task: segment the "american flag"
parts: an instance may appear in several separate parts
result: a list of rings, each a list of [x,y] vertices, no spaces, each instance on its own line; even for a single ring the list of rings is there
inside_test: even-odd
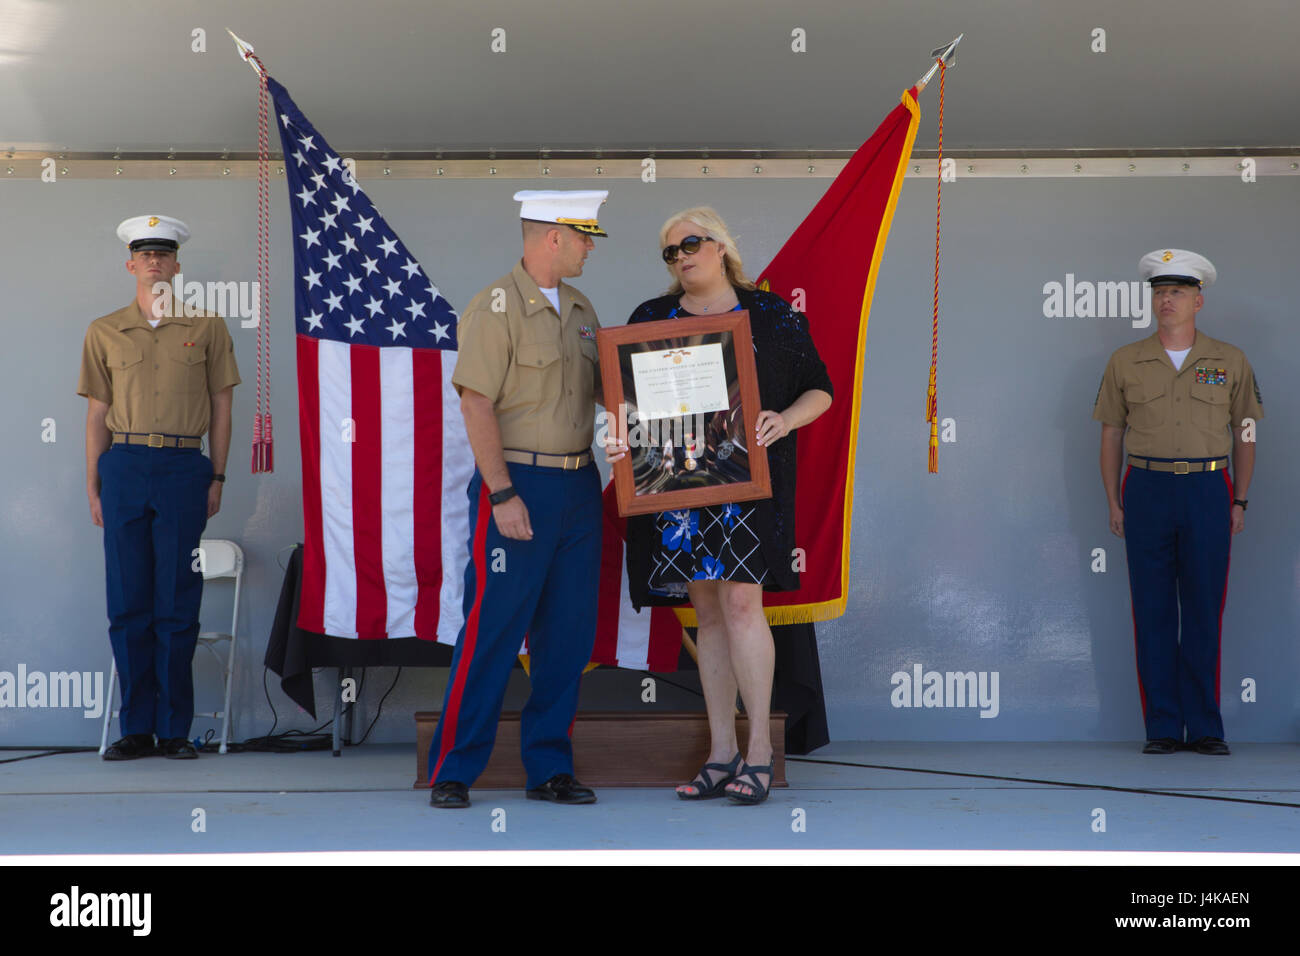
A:
[[[418,638],[455,644],[463,621],[464,570],[468,559],[468,483],[475,466],[453,384],[457,315],[380,214],[339,157],[296,106],[282,85],[268,77],[282,142],[294,237],[295,308],[304,511],[304,553],[298,626],[307,631],[356,639]],[[640,669],[676,670],[681,631],[673,612],[663,608],[634,613],[627,592],[620,519],[607,511],[594,663]]]
[[[366,639],[412,636],[454,644],[463,620],[461,604],[468,529],[466,487],[474,466],[451,377],[455,362],[457,315],[350,174],[348,168],[292,101],[283,85],[268,77],[282,142],[292,218],[300,430],[303,468],[304,546],[299,628],[333,636]]]

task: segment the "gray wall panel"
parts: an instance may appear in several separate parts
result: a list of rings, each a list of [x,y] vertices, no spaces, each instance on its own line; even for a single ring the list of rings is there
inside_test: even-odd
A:
[[[1123,543],[1109,535],[1097,463],[1099,426],[1089,419],[1097,382],[1111,350],[1144,334],[1124,319],[1044,319],[1042,287],[1047,281],[1131,279],[1141,253],[1163,244],[1195,248],[1217,263],[1221,280],[1208,291],[1199,327],[1244,349],[1259,373],[1267,410],[1246,532],[1235,540],[1223,643],[1223,705],[1229,738],[1272,741],[1296,739],[1298,528],[1289,499],[1296,467],[1296,353],[1286,347],[1292,327],[1296,180],[963,180],[945,188],[939,409],[957,422],[957,443],[941,445],[939,476],[925,475],[924,399],[928,361],[934,183],[907,181],[883,266],[869,331],[857,461],[851,595],[846,616],[818,627],[832,735],[839,739],[1133,739],[1141,735]],[[89,321],[126,303],[133,292],[112,227],[125,216],[154,208],[187,220],[196,234],[180,256],[189,279],[253,279],[255,193],[251,182],[64,183],[4,183],[6,222],[22,225],[0,231],[8,346],[0,354],[0,434],[6,465],[0,473],[0,670],[104,670],[108,661],[101,533],[90,525],[84,495],[84,400],[74,394],[82,338]],[[508,269],[519,248],[511,193],[522,186],[612,187],[602,218],[612,237],[598,245],[579,284],[610,325],[667,284],[654,242],[666,214],[699,201],[715,204],[733,227],[752,273],[760,270],[827,185],[820,182],[459,182],[363,182],[390,222],[456,307]],[[249,561],[241,629],[248,636],[235,690],[241,738],[271,728],[260,663],[280,583],[277,553],[300,538],[302,525],[285,194],[275,184],[273,350],[277,471],[268,477],[247,475],[256,364],[253,333],[231,326],[241,371],[226,499],[207,534],[239,540]],[[972,710],[891,707],[891,675],[918,663],[938,671],[998,671],[1001,713],[983,720]],[[0,709],[0,745],[97,742],[98,723],[70,710]],[[411,712],[438,704],[443,678],[439,673],[406,671],[387,702],[371,740],[412,740]],[[586,680],[584,706],[635,706],[639,675],[599,672]],[[380,669],[370,676],[358,717],[368,723],[394,672]],[[281,728],[311,726],[271,680]],[[228,597],[210,586],[204,626],[216,627],[229,612]],[[216,669],[204,663],[199,693],[215,699]],[[1258,680],[1258,703],[1240,703],[1240,681]],[[659,706],[680,706],[691,699],[661,685]],[[1107,574],[1089,571],[1094,547],[1107,549]],[[57,422],[57,442],[41,442],[41,419]],[[319,675],[318,698],[323,704],[332,675]]]

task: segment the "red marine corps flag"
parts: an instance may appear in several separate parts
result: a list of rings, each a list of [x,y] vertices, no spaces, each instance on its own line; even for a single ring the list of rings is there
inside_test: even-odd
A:
[[[835,398],[827,412],[800,432],[798,470],[805,475],[818,475],[818,481],[801,480],[796,487],[796,546],[808,557],[798,591],[765,594],[764,605],[770,624],[801,623],[832,619],[844,614],[848,585],[854,475],[867,325],[879,268],[919,121],[918,90],[913,86],[852,159],[760,276],[757,283],[786,299],[807,316],[813,340],[835,387]]]
[[[813,622],[837,617],[844,613],[848,584],[854,470],[867,324],[878,271],[919,122],[918,89],[924,81],[902,94],[901,101],[859,149],[759,278],[759,284],[786,299],[807,316],[811,333],[835,387],[835,401],[819,419],[799,433],[799,472],[819,478],[797,483],[796,544],[806,556],[799,591],[764,594],[765,612],[772,625]],[[682,638],[681,625],[695,626],[694,610],[688,606],[673,609],[657,607],[638,614],[631,610],[623,567],[622,520],[618,518],[612,483],[606,489],[605,561],[602,572],[596,655],[632,648],[650,670],[674,670]]]

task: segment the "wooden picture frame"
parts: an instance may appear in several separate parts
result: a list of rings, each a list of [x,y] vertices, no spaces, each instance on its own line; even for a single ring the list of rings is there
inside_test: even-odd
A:
[[[610,436],[626,438],[630,453],[612,466],[619,512],[623,516],[701,507],[771,497],[771,488],[766,449],[754,443],[755,422],[761,408],[748,311],[734,311],[717,315],[663,320],[598,330],[597,343]],[[646,393],[642,400],[657,416],[645,419],[637,402],[637,380]],[[680,414],[665,416],[658,414],[674,403]]]

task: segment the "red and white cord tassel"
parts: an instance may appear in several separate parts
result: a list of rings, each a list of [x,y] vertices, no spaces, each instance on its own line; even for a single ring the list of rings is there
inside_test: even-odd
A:
[[[943,175],[943,126],[946,65],[941,57],[939,61],[940,71],[939,117],[938,132],[938,177],[936,199],[936,234],[932,320],[932,348],[926,409],[927,419],[930,425],[928,456],[928,473],[938,474],[938,449],[937,382],[939,267],[940,244],[941,198]]]
[[[258,232],[257,265],[259,293],[258,300],[259,307],[257,331],[257,391],[252,444],[251,467],[254,474],[273,471],[273,449],[270,406],[270,289],[269,240],[270,187],[269,182],[269,93],[266,82],[267,72],[259,59],[249,53],[250,58],[255,59],[260,69],[258,149]]]

